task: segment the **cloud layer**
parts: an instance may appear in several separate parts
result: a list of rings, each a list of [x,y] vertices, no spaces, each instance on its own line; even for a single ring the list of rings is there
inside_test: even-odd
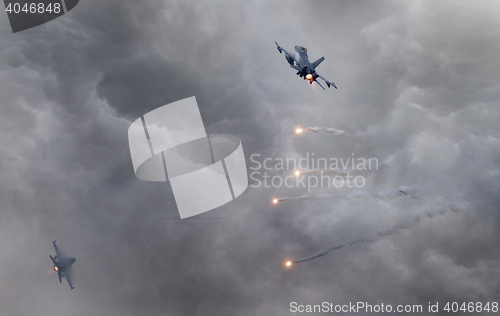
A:
[[[392,304],[424,304],[431,302],[493,301],[500,296],[499,269],[500,109],[500,72],[499,4],[493,1],[356,1],[228,1],[88,1],[82,2],[67,15],[36,28],[14,34],[9,33],[7,15],[1,15],[0,92],[2,96],[0,122],[0,272],[0,305],[5,315],[255,315],[288,315],[290,301],[306,304],[362,302]],[[144,182],[135,178],[128,149],[127,129],[133,119],[160,106],[195,94],[208,133],[229,133],[241,138],[247,157],[258,152],[262,157],[303,157],[308,152],[320,157],[392,157],[390,166],[368,174],[365,192],[377,192],[411,183],[419,183],[419,198],[379,202],[370,201],[313,200],[271,205],[272,196],[301,196],[304,189],[249,188],[240,198],[218,209],[181,222],[169,184]],[[347,247],[285,270],[284,261],[302,258],[357,236],[367,236],[441,203],[461,203],[466,206],[461,214],[447,214],[372,243]],[[298,44],[308,48],[310,60],[326,56],[318,71],[339,87],[324,91],[301,80],[276,50],[274,40],[287,50]],[[70,291],[49,273],[52,240],[75,258],[75,290]],[[362,133],[363,141],[351,142],[326,133],[294,135],[295,127],[334,126],[352,135]],[[323,188],[313,194],[351,194],[355,191]]]

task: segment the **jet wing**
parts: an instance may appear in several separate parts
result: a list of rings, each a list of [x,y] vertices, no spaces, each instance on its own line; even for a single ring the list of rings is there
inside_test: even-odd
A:
[[[277,46],[277,48],[280,53],[285,52],[285,54],[295,62],[297,62],[294,57],[295,54],[289,52],[283,48],[279,46],[277,42],[275,42]]]
[[[56,258],[60,258],[58,259],[65,257],[64,253],[58,248],[56,244],[56,239],[54,242],[53,240],[53,245],[55,249],[56,254]]]
[[[75,288],[72,285],[72,271],[70,267],[68,268],[67,268],[64,274],[71,289],[71,290]]]
[[[320,77],[323,81],[324,80],[328,87],[333,86],[336,90],[337,88],[337,87],[334,83],[329,81],[323,77],[319,75],[319,79]]]
[[[291,53],[286,50],[282,48],[280,49],[283,50],[287,56],[288,55],[293,61],[297,62],[294,57],[295,54]]]

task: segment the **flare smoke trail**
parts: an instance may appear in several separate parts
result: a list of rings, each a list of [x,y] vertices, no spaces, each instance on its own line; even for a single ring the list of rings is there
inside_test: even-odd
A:
[[[341,130],[334,128],[311,127],[310,127],[306,127],[308,128],[300,129],[300,128],[296,130],[297,133],[301,133],[307,131],[317,133],[324,132],[332,134],[338,137],[342,137],[348,140],[352,141],[356,141],[361,139],[362,138],[359,134],[353,135],[350,134],[342,130]]]
[[[298,170],[298,171],[300,175],[317,174],[322,174],[324,175],[333,174],[341,176],[345,176],[354,171],[352,171],[344,169],[315,169],[313,170]]]
[[[285,201],[304,200],[308,200],[315,199],[313,200],[332,199],[343,199],[347,200],[356,199],[375,199],[385,201],[389,201],[395,199],[399,197],[408,195],[413,198],[417,198],[417,196],[414,187],[401,186],[399,189],[380,192],[372,195],[361,192],[362,193],[354,193],[347,195],[327,194],[323,194],[316,196],[312,196],[305,194],[301,196],[295,197],[288,197],[276,198],[277,202]]]
[[[325,169],[314,169],[296,170],[295,173],[297,175],[308,175],[313,174],[328,175],[332,174],[342,176],[346,176],[350,174],[356,174],[362,172],[368,172],[372,171],[371,164],[370,162],[369,168],[361,169],[355,169],[357,168],[349,169],[341,169],[337,168]],[[394,160],[394,156],[389,156],[379,159],[377,157],[377,162],[376,167],[372,170],[378,170],[390,167]],[[343,165],[349,165],[349,159],[346,163],[342,162]],[[377,163],[380,161],[380,164]]]
[[[427,218],[433,218],[433,217],[446,215],[450,211],[454,212],[458,212],[458,210],[451,206],[447,205],[439,207],[439,208],[418,214],[408,221],[400,222],[389,228],[381,230],[372,235],[358,238],[351,239],[347,241],[341,242],[328,249],[322,250],[313,255],[296,260],[295,263],[300,263],[306,261],[310,261],[320,257],[324,256],[330,252],[344,247],[350,245],[354,245],[364,243],[369,243],[374,242],[383,237],[387,236],[392,235],[402,230],[408,229],[414,227],[419,224],[422,219]]]

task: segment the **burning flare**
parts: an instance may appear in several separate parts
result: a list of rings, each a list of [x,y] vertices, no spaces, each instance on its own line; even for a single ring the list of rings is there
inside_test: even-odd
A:
[[[303,132],[303,129],[299,128],[297,128],[296,131],[297,134],[299,134]]]
[[[274,199],[273,202],[275,204],[277,204],[279,200],[278,199]]]
[[[58,267],[56,265],[53,270],[57,272],[58,271]]]
[[[287,261],[286,264],[287,267],[289,267],[293,264],[292,263],[291,261]]]

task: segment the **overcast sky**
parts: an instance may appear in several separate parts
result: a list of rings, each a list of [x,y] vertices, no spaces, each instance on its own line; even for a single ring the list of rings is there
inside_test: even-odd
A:
[[[492,0],[468,1],[213,0],[207,1],[181,0],[82,0],[70,13],[36,28],[12,34],[6,14],[0,14],[0,314],[12,316],[37,315],[290,315],[290,301],[302,304],[365,302],[372,304],[419,304],[455,302],[492,302],[500,298],[500,212],[500,59],[500,2]],[[317,200],[271,203],[273,197],[303,195],[307,188],[249,188],[239,198],[213,211],[181,221],[169,183],[145,182],[135,178],[126,133],[132,121],[155,108],[191,96],[196,96],[207,132],[237,135],[242,141],[250,174],[251,156],[298,158],[314,153],[316,157],[335,158],[363,157],[390,158],[387,167],[367,173],[365,192],[372,193],[418,183],[418,198],[402,197],[392,201],[360,200]],[[285,261],[305,257],[350,238],[369,235],[442,204],[455,204],[461,211],[422,221],[418,226],[371,243],[338,249],[323,257],[284,269]],[[274,41],[290,51],[296,45],[307,47],[310,59],[326,58],[317,71],[339,87],[325,91],[300,79],[277,50]],[[54,239],[63,250],[76,258],[74,291],[58,281],[49,257]],[[327,133],[294,135],[295,127],[333,127],[364,138],[354,143]],[[356,189],[321,188],[308,193],[354,193]],[[289,175],[289,171],[272,171],[276,175]]]

